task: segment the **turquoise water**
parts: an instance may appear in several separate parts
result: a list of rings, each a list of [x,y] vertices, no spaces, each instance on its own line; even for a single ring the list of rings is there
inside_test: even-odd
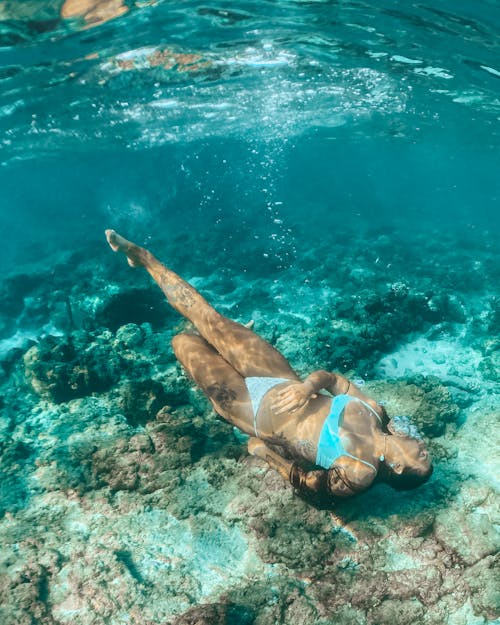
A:
[[[297,228],[299,237],[308,235],[303,218],[304,207],[313,220],[335,227],[339,213],[343,224],[352,225],[397,223],[426,229],[439,218],[441,225],[460,227],[465,234],[475,227],[492,229],[498,210],[499,129],[498,8],[496,2],[415,4],[402,8],[398,2],[365,3],[335,2],[243,3],[236,6],[190,3],[129,3],[130,12],[93,28],[78,19],[57,22],[59,3],[23,2],[23,10],[8,2],[3,10],[0,95],[2,234],[11,231],[8,257],[27,258],[24,245],[18,245],[20,222],[32,244],[47,245],[53,219],[95,241],[105,219],[131,227],[142,236],[149,235],[156,219],[179,232],[204,227],[203,218],[222,230],[229,221],[244,245],[256,227],[268,234],[275,214]],[[189,212],[189,219],[178,220],[178,207]]]
[[[498,384],[500,365],[500,126],[500,7],[495,0],[470,2],[322,1],[300,2],[28,1],[0,3],[0,228],[3,272],[0,278],[0,470],[0,623],[187,623],[197,615],[205,623],[367,624],[398,623],[485,625],[500,617],[494,564],[498,549]],[[317,367],[343,371],[394,411],[413,413],[436,460],[433,480],[409,495],[380,486],[338,510],[318,508],[296,497],[277,475],[248,459],[244,446],[229,426],[218,421],[200,393],[193,389],[175,362],[168,342],[184,326],[146,277],[111,254],[102,234],[108,226],[148,247],[203,292],[220,311],[241,322],[255,321],[255,330],[279,348],[303,376]]]

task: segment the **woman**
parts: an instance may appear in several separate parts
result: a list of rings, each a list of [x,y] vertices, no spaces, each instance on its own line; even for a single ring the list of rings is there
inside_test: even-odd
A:
[[[173,307],[193,323],[199,334],[179,334],[172,340],[175,355],[190,376],[203,391],[221,416],[250,436],[248,447],[250,453],[261,458],[303,492],[327,494],[336,497],[348,497],[366,489],[378,478],[388,482],[396,488],[412,488],[426,481],[432,472],[431,461],[423,443],[419,438],[397,428],[397,420],[388,420],[383,407],[365,395],[352,383],[341,375],[320,370],[311,373],[303,382],[278,351],[248,328],[222,316],[190,285],[161,263],[148,251],[128,241],[112,230],[106,230],[107,240],[113,250],[123,252],[132,267],[144,267],[158,284]]]

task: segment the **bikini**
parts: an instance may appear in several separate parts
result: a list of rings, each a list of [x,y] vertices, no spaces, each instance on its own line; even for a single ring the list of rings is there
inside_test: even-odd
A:
[[[360,458],[346,451],[342,440],[342,436],[339,431],[345,408],[352,400],[360,403],[376,416],[381,424],[381,419],[377,412],[367,403],[360,399],[349,395],[342,394],[334,397],[332,403],[330,412],[323,425],[318,442],[317,449],[316,464],[328,470],[336,461],[340,456],[348,456],[372,468],[377,471],[376,467],[371,463]]]
[[[345,448],[339,430],[345,409],[349,402],[354,401],[360,403],[376,416],[379,422],[381,422],[380,416],[369,404],[358,398],[341,393],[333,398],[330,412],[324,422],[320,434],[317,447],[316,465],[328,470],[342,456],[348,456],[372,468],[376,471],[376,467],[371,463],[349,453]],[[251,400],[254,415],[253,421],[255,436],[259,437],[257,426],[257,414],[264,395],[275,386],[282,383],[293,381],[285,378],[249,377],[245,381]]]
[[[251,400],[253,411],[253,421],[255,436],[259,439],[259,434],[257,430],[257,414],[264,396],[270,389],[279,384],[286,382],[291,382],[292,380],[283,378],[265,377],[246,377],[245,381]]]

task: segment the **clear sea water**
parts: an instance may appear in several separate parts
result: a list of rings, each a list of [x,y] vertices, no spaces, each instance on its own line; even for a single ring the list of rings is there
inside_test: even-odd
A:
[[[343,225],[355,228],[395,226],[426,231],[457,229],[472,239],[481,231],[498,229],[500,130],[499,6],[495,0],[418,2],[379,1],[375,2],[143,2],[110,3],[110,14],[87,12],[87,18],[59,19],[60,13],[77,14],[79,5],[72,0],[64,13],[60,2],[3,2],[0,8],[0,189],[0,232],[4,240],[3,263],[39,257],[49,245],[67,246],[68,236],[98,241],[104,225],[120,226],[140,240],[151,235],[154,226],[171,231],[229,231],[236,244],[227,251],[241,266],[253,234],[275,235],[269,244],[290,258],[296,246],[313,246],[315,238]],[[126,5],[127,13],[99,24]]]
[[[261,621],[314,625],[405,623],[476,625],[499,622],[492,559],[498,551],[498,442],[500,342],[500,3],[496,0],[313,0],[307,1],[107,0],[0,1],[0,236],[3,244],[0,291],[0,467],[7,476],[0,489],[0,623],[170,623],[169,617],[228,593],[235,606],[251,602],[238,585],[282,588],[255,609]],[[322,511],[304,512],[296,500],[265,524],[284,498],[271,480],[269,505],[259,484],[250,495],[241,476],[256,470],[236,462],[232,435],[210,422],[209,443],[199,443],[177,499],[162,498],[139,482],[137,489],[115,486],[111,444],[126,458],[139,421],[126,420],[121,395],[132,379],[59,403],[27,384],[30,364],[16,351],[59,339],[72,330],[90,330],[84,349],[134,348],[134,333],[120,324],[150,322],[165,340],[165,357],[151,336],[137,348],[137,372],[162,381],[173,403],[172,380],[180,387],[168,342],[179,321],[150,299],[139,311],[132,299],[112,300],[122,288],[149,298],[147,277],[134,274],[108,250],[102,231],[109,227],[150,248],[207,295],[225,313],[241,321],[256,320],[256,330],[275,343],[304,375],[313,367],[344,370],[398,405],[399,392],[407,381],[425,387],[444,423],[427,425],[437,463],[433,481],[415,495],[373,494],[346,512],[350,525],[328,527],[335,539],[337,575],[389,575],[403,570],[417,590],[382,595],[379,605],[348,596],[330,612],[341,620],[310,619],[328,604],[331,561],[312,558],[315,536],[303,539],[303,528],[327,527]],[[298,595],[307,599],[304,615],[266,621],[265,610]],[[200,397],[182,388],[194,405],[179,402],[178,414],[194,419],[198,434],[206,431],[193,416],[210,413]],[[27,578],[37,588],[35,617],[28,622],[22,585]],[[109,587],[120,578],[120,606],[106,614]],[[227,490],[215,487],[210,462],[228,472]],[[281,550],[273,551],[287,513],[287,531],[295,538]],[[402,597],[408,600],[399,618],[381,612]],[[252,505],[263,518],[255,540],[249,529]],[[82,578],[91,589],[88,596],[72,592]],[[107,324],[97,315],[109,298]],[[295,557],[294,547],[304,539],[304,555]],[[401,402],[414,400],[405,386]],[[415,309],[401,304],[410,293]],[[85,551],[89,569],[78,568]]]

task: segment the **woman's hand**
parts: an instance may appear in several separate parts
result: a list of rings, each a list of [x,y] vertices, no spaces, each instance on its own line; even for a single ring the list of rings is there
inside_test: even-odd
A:
[[[298,382],[288,386],[284,389],[278,392],[271,406],[272,410],[277,414],[281,414],[287,412],[293,412],[303,407],[312,397],[316,397],[315,393],[311,390],[311,386],[305,383]]]

